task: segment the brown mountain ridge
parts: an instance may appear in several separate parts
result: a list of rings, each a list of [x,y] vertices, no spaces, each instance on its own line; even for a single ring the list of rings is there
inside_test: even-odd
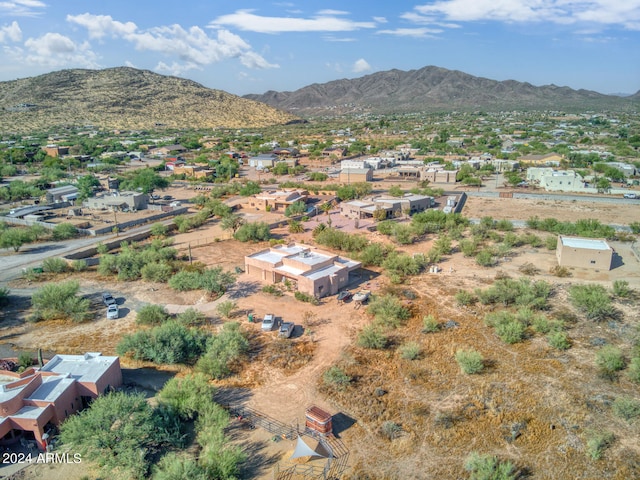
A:
[[[270,106],[224,92],[207,88],[193,81],[127,67],[120,67],[100,70],[73,69],[54,72],[38,76],[0,83],[0,133],[21,133],[47,130],[60,126],[83,126],[88,125],[108,129],[193,128],[197,129],[222,127],[235,128],[254,128],[287,123],[297,120],[295,116]]]
[[[634,110],[640,108],[640,92],[629,97],[619,97],[586,90],[579,90],[553,85],[538,86],[513,80],[499,81],[473,76],[459,71],[430,66],[417,70],[403,71],[395,69],[376,73],[353,79],[337,80],[321,84],[313,84],[292,92],[269,91],[261,95],[253,94],[244,96],[300,115],[335,113],[363,112],[380,113],[404,113],[426,111],[458,111],[549,110],[585,111],[590,110]]]

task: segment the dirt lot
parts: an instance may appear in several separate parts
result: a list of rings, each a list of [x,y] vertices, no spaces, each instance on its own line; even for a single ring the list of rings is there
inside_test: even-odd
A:
[[[561,221],[575,221],[579,219],[598,219],[605,224],[627,224],[634,221],[640,221],[640,210],[637,205],[606,204],[601,202],[585,201],[536,200],[526,199],[518,199],[484,198],[468,196],[462,213],[469,218],[481,218],[485,216],[490,216],[496,219],[525,220],[535,215],[542,219],[547,218],[555,218]]]
[[[364,309],[355,309],[353,304],[339,305],[333,296],[315,307],[295,300],[291,294],[276,298],[261,292],[261,284],[241,273],[235,287],[215,302],[198,292],[176,293],[163,284],[113,282],[82,273],[83,294],[111,289],[122,297],[129,312],[115,323],[101,318],[84,325],[51,322],[0,327],[0,336],[20,349],[44,348],[62,353],[93,351],[112,353],[122,335],[135,329],[135,309],[146,302],[165,305],[170,312],[179,312],[191,306],[203,311],[211,321],[208,328],[216,329],[221,321],[216,312],[216,304],[229,298],[238,303],[237,317],[258,345],[240,375],[219,383],[220,390],[241,399],[247,405],[290,425],[302,424],[305,407],[313,403],[357,422],[340,434],[350,450],[351,478],[447,478],[462,478],[462,460],[472,450],[495,454],[533,470],[532,478],[575,478],[578,471],[582,478],[639,478],[640,436],[637,425],[630,425],[610,416],[610,404],[621,392],[637,396],[639,390],[622,375],[615,384],[597,377],[594,372],[594,337],[629,348],[630,334],[640,315],[637,304],[619,304],[625,318],[621,323],[595,324],[576,322],[568,332],[574,346],[565,353],[550,349],[543,337],[536,336],[518,345],[504,345],[481,320],[484,309],[456,307],[452,296],[460,289],[485,288],[499,273],[517,278],[522,264],[533,263],[540,269],[535,277],[556,285],[553,312],[568,306],[564,285],[583,282],[599,282],[609,287],[614,279],[624,279],[640,290],[640,265],[626,244],[613,244],[622,261],[610,272],[572,270],[570,278],[555,278],[547,272],[555,263],[555,253],[542,249],[520,248],[514,257],[502,259],[496,268],[484,268],[458,253],[444,258],[440,274],[422,274],[396,290],[415,314],[406,327],[391,334],[392,348],[379,352],[352,347],[358,331],[371,320]],[[599,204],[588,209],[581,204],[513,200],[506,212],[500,209],[502,200],[470,198],[464,213],[470,217],[526,219],[533,208],[540,217],[552,216],[561,220],[596,217],[606,223],[624,223],[634,212]],[[243,265],[243,257],[268,245],[246,244],[226,239],[228,235],[215,226],[175,236],[175,246],[185,253],[191,244],[192,260],[231,269]],[[293,447],[289,442],[275,442],[263,432],[233,429],[233,438],[251,450],[253,458],[244,478],[270,479],[273,465],[284,460]],[[292,340],[308,355],[291,368],[276,365],[275,332],[261,333],[259,324],[246,321],[249,313],[261,317],[268,312],[298,325]],[[486,374],[471,377],[460,374],[452,356],[459,347],[474,347],[484,354],[488,366]],[[588,461],[585,452],[585,438],[589,429],[611,429],[618,439],[601,461]],[[346,391],[328,391],[320,381],[323,371],[337,362],[355,379]],[[421,334],[421,318],[431,313],[441,322],[453,320],[457,326],[434,334]],[[393,350],[408,340],[419,342],[422,353],[417,361],[402,360]],[[363,285],[377,293],[391,288],[384,277],[371,273],[364,276]],[[387,420],[402,426],[399,435],[392,442],[380,436],[380,426]],[[45,473],[46,478],[78,479],[87,472],[70,472],[69,468],[62,473]],[[399,249],[412,254],[429,250],[431,240]],[[292,236],[299,241],[312,242],[310,232],[317,221],[310,220],[305,233]],[[43,470],[32,467],[32,472],[22,478],[42,478]],[[518,424],[517,438],[505,440]],[[278,236],[287,236],[285,228],[273,231]],[[124,366],[143,366],[124,359]],[[340,228],[353,229],[346,221]]]

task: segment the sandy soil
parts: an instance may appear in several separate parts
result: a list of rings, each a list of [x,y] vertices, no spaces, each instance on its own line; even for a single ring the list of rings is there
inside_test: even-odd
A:
[[[607,204],[603,203],[586,201],[575,202],[571,201],[549,200],[514,199],[468,197],[464,207],[463,214],[470,218],[481,218],[488,215],[495,219],[526,220],[535,215],[542,219],[547,218],[555,218],[561,221],[575,221],[579,219],[588,219],[595,218],[606,224],[627,224],[634,221],[640,221],[640,210],[634,205]]]

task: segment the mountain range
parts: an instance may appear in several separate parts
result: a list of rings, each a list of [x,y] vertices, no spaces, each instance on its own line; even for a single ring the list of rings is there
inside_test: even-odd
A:
[[[296,121],[295,116],[267,105],[221,91],[207,88],[193,81],[126,67],[98,70],[71,69],[54,72],[38,76],[0,83],[0,133],[24,133],[49,130],[54,127],[75,126],[91,126],[110,129],[194,128],[198,129],[219,127],[240,128],[262,127]]]
[[[320,84],[313,84],[291,92],[268,91],[263,94],[244,95],[244,98],[259,101],[299,115],[350,113],[364,112],[377,113],[404,113],[424,111],[468,111],[485,110],[492,111],[515,110],[556,110],[579,111],[611,109],[616,110],[635,110],[640,108],[640,91],[628,97],[605,95],[594,91],[573,89],[554,85],[536,86],[529,83],[511,80],[499,81],[473,76],[460,71],[446,69],[434,66],[428,66],[417,70],[403,71],[395,69],[376,73],[353,79],[342,79]]]

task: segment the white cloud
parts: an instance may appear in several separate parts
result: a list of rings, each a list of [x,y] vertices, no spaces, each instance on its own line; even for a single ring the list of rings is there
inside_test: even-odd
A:
[[[100,68],[97,60],[97,56],[91,49],[90,45],[86,42],[78,44],[68,37],[57,33],[47,33],[38,38],[30,38],[25,41],[24,48],[17,48],[10,50],[11,54],[17,59],[26,64],[54,68],[68,68],[72,67],[93,68]]]
[[[326,62],[325,65],[327,69],[335,71],[339,73],[342,73],[343,71],[342,65],[339,63],[334,63]]]
[[[584,22],[590,22],[603,25],[619,25],[629,29],[640,29],[640,0],[484,0],[438,0],[432,3],[415,7],[416,11],[422,15],[438,17],[454,21],[493,21],[516,22],[540,22],[544,21],[562,24],[572,24]]]
[[[387,23],[387,19],[384,17],[375,16],[373,17],[372,17],[375,22],[380,23]]]
[[[362,59],[359,59],[355,62],[354,63],[352,67],[352,71],[355,73],[360,73],[372,70],[372,68],[366,60],[361,58]]]
[[[336,37],[331,35],[327,35],[322,37],[325,41],[334,42],[355,42],[356,40],[355,38],[347,37]]]
[[[136,32],[137,28],[136,24],[132,22],[123,23],[115,20],[110,16],[106,15],[94,15],[87,13],[79,15],[67,15],[67,21],[86,28],[89,34],[89,38],[94,38],[99,39],[108,36],[123,36],[132,34]]]
[[[0,15],[9,16],[20,16],[31,17],[41,15],[43,10],[46,6],[44,2],[37,0],[16,0],[12,1],[6,0],[8,1],[0,1]]]
[[[18,42],[22,39],[22,32],[17,22],[15,21],[8,25],[0,27],[0,43],[5,43],[5,41],[9,41]]]
[[[279,65],[269,63],[261,56],[252,50],[251,46],[239,36],[224,29],[217,29],[213,36],[196,26],[186,29],[179,25],[160,26],[141,31],[133,22],[122,23],[109,16],[87,14],[68,16],[67,20],[77,25],[87,28],[90,38],[103,38],[108,37],[129,42],[138,50],[155,52],[174,59],[169,63],[162,61],[158,63],[158,69],[177,74],[232,58],[238,59],[243,65],[252,68],[275,68]]]
[[[346,11],[328,9],[324,9],[317,12],[318,15],[326,16],[335,15],[346,15],[350,13]]]
[[[375,33],[382,34],[391,35],[403,37],[426,38],[432,38],[436,36],[436,34],[440,33],[444,30],[438,29],[432,29],[424,27],[418,28],[399,28],[391,30],[389,29],[385,30],[381,30]]]
[[[414,12],[407,12],[400,15],[400,19],[401,18],[408,21],[412,23],[423,25],[433,25],[440,26],[446,28],[460,28],[460,25],[452,23],[447,23],[441,22],[434,16],[427,16]]]
[[[352,31],[365,28],[375,28],[375,22],[358,22],[343,18],[338,18],[334,15],[328,15],[318,14],[311,18],[277,17],[269,17],[252,14],[252,10],[239,10],[234,13],[221,16],[211,22],[211,26],[228,25],[246,31],[251,31],[261,33],[303,32],[322,31],[330,32],[347,31]]]

